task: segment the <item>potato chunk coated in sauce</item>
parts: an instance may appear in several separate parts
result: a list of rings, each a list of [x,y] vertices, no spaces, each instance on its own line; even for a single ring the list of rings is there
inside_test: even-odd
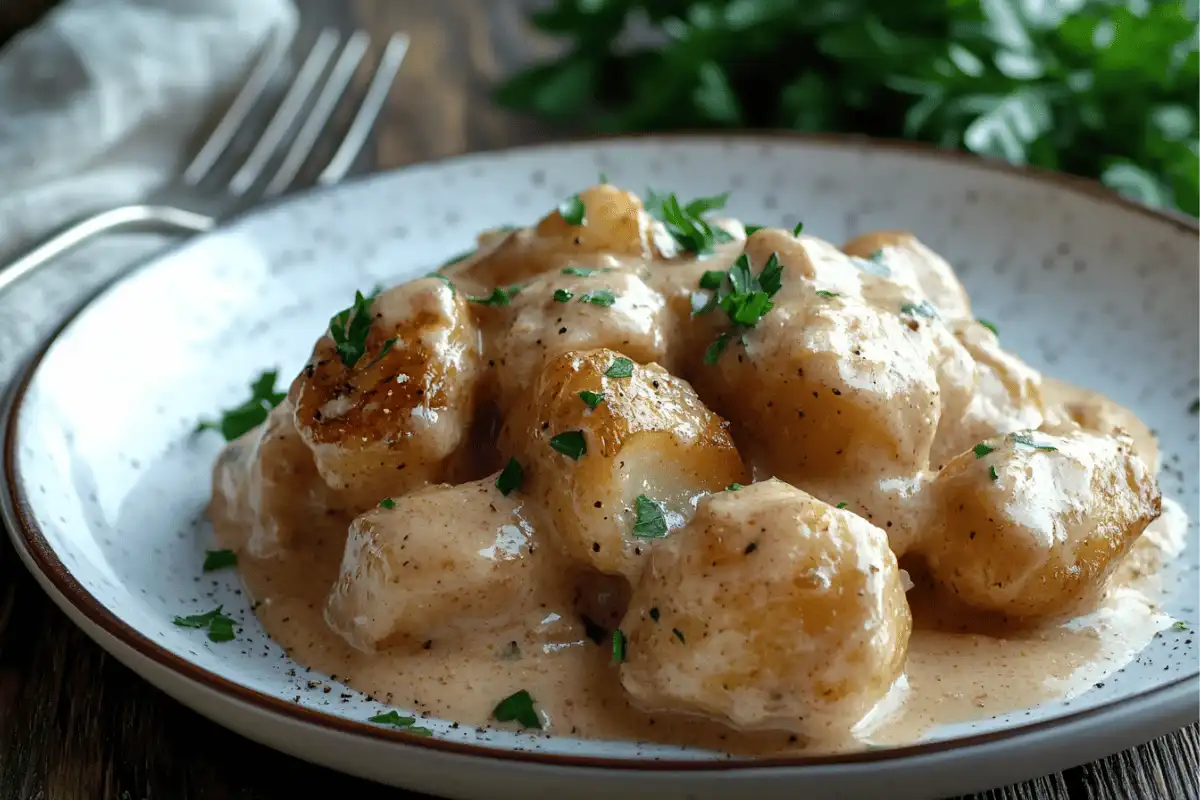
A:
[[[622,684],[642,708],[704,715],[744,729],[783,729],[808,737],[830,739],[850,731],[888,692],[902,671],[912,621],[898,567],[883,531],[850,512],[838,510],[785,483],[774,479],[704,499],[691,523],[654,553],[635,591],[622,626],[627,638],[626,661],[621,668]]]
[[[1078,431],[1057,435],[1035,430],[988,441],[952,460],[929,488],[937,527],[917,549],[925,554],[934,579],[968,605],[1016,618],[1032,618],[1066,615],[1095,599],[1132,543],[1161,512],[1161,496],[1151,473],[1135,454],[1131,439]]]
[[[327,624],[355,647],[369,652],[395,645],[419,646],[423,640],[465,635],[510,624],[531,608],[541,578],[536,575],[536,534],[521,500],[515,495],[505,496],[495,487],[496,475],[482,480],[456,486],[434,485],[392,500],[393,508],[373,508],[353,521],[345,547],[339,575],[331,591],[325,613]]]
[[[356,512],[373,506],[388,493],[398,494],[423,485],[454,478],[455,455],[466,443],[475,408],[476,385],[481,371],[478,333],[467,311],[465,298],[441,280],[426,277],[383,292],[370,304],[371,324],[365,340],[365,351],[351,366],[346,363],[329,332],[318,341],[307,366],[293,382],[289,396],[295,407],[296,427],[312,451],[320,475]]]
[[[655,529],[657,537],[640,537],[635,533],[639,495],[648,499],[661,511],[665,529],[679,528],[691,517],[698,497],[746,479],[746,470],[723,421],[704,406],[690,386],[655,364],[633,363],[619,352],[601,349],[567,353],[550,362],[529,390],[524,403],[511,411],[501,437],[501,452],[516,456],[526,471],[524,494],[544,511],[558,545],[573,560],[606,573],[636,578],[642,568],[642,558],[666,531]],[[593,409],[580,392],[601,396]]]

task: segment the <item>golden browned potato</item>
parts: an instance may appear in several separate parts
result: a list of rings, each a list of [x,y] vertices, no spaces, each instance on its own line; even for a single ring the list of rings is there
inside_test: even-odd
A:
[[[915,287],[929,300],[943,319],[972,319],[968,295],[951,267],[944,259],[921,242],[912,233],[900,231],[877,231],[858,236],[845,244],[842,249],[846,254],[865,259],[876,259],[886,266],[893,280]]]
[[[621,668],[622,683],[637,703],[647,709],[700,714],[745,729],[781,729],[825,740],[850,731],[886,695],[902,672],[912,622],[899,569],[883,531],[850,512],[836,509],[781,481],[773,479],[703,499],[690,525],[654,552],[637,586],[622,627],[626,637],[626,661]]]
[[[655,364],[637,364],[612,349],[569,352],[550,362],[528,390],[522,403],[511,410],[501,435],[501,451],[516,457],[526,472],[522,493],[545,511],[559,546],[571,559],[603,572],[635,578],[650,544],[688,521],[700,496],[746,479],[745,468],[723,421],[705,407],[688,384]]]
[[[948,463],[929,489],[934,529],[916,548],[926,556],[933,578],[962,601],[974,607],[1024,619],[1064,615],[1095,599],[1132,543],[1161,512],[1160,492],[1152,475],[1133,452],[1131,439],[1077,431],[1060,434],[1022,432],[983,442]]]
[[[270,557],[305,541],[307,536],[344,528],[349,516],[339,508],[338,501],[317,472],[312,455],[295,429],[291,404],[286,399],[269,414],[264,423],[225,446],[214,467],[212,499],[210,514],[218,540],[228,549],[258,557]]]
[[[442,280],[426,277],[385,291],[372,301],[357,302],[358,309],[331,321],[331,328],[317,343],[309,362],[290,388],[297,429],[312,451],[320,474],[355,512],[372,507],[387,494],[399,494],[424,484],[451,479],[455,453],[466,444],[476,404],[476,383],[481,372],[478,332],[466,308],[466,298]]]
[[[359,516],[351,525],[338,577],[330,593],[325,614],[328,625],[358,649],[370,651],[472,633],[510,624],[530,610],[538,585],[546,579],[535,574],[535,532],[519,493],[502,494],[495,486],[497,475],[479,481],[456,486],[432,485],[390,501]]]
[[[657,362],[669,367],[669,346],[673,340],[672,320],[667,313],[664,299],[634,274],[614,271],[597,271],[582,275],[557,270],[532,282],[513,299],[510,314],[496,332],[494,375],[500,389],[502,409],[509,407],[524,393],[549,361],[569,351],[608,348],[618,351],[639,362]]]
[[[443,272],[454,281],[488,289],[522,283],[550,271],[558,271],[568,264],[594,268],[612,267],[624,262],[652,260],[660,254],[659,245],[667,246],[660,225],[645,212],[641,200],[635,195],[608,184],[599,184],[579,192],[578,197],[583,206],[582,224],[572,224],[558,210],[552,211],[534,226],[512,230],[492,244],[487,241],[475,254],[444,268]]]

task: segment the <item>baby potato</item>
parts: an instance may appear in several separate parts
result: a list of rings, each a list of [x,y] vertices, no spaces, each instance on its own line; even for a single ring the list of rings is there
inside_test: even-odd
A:
[[[337,500],[318,474],[312,455],[294,427],[292,404],[286,400],[273,409],[264,423],[225,446],[214,467],[210,516],[218,539],[224,547],[259,558],[271,557],[300,544],[307,536],[344,527],[348,518],[338,507]]]
[[[1028,431],[988,440],[952,460],[928,487],[938,513],[930,516],[941,523],[917,549],[924,554],[935,581],[969,605],[1020,620],[1066,615],[1095,599],[1134,541],[1161,512],[1161,495],[1152,474],[1134,453],[1130,438],[1075,431],[1060,435]]]
[[[669,368],[668,351],[673,329],[664,298],[651,289],[635,274],[620,272],[596,272],[589,275],[563,274],[561,269],[526,286],[512,301],[510,317],[498,334],[496,378],[504,407],[511,405],[515,397],[527,391],[547,362],[569,351],[608,348],[619,351],[636,361],[665,363]]]
[[[558,544],[571,560],[605,573],[635,578],[651,543],[690,520],[698,497],[746,479],[746,470],[723,421],[704,406],[690,386],[656,364],[637,364],[612,349],[567,352],[550,362],[510,414],[501,435],[501,452],[514,455],[526,472],[522,493],[546,512]]]
[[[886,266],[892,280],[915,287],[935,306],[940,316],[945,319],[972,319],[968,295],[949,263],[921,242],[912,233],[900,231],[877,231],[858,236],[845,244],[842,249],[846,254],[864,259],[877,259]]]
[[[622,684],[642,708],[704,715],[743,729],[783,729],[811,738],[830,738],[850,731],[888,692],[902,672],[911,628],[911,618],[900,573],[884,532],[853,513],[835,508],[780,480],[772,479],[703,499],[690,525],[654,552],[635,590],[621,628],[626,638],[626,661],[621,668]]]
[[[624,262],[653,260],[661,253],[654,241],[661,226],[644,211],[641,200],[635,195],[608,184],[599,184],[578,193],[583,210],[582,224],[570,223],[559,210],[553,211],[532,227],[513,230],[490,248],[481,248],[476,254],[444,268],[443,272],[453,280],[488,289],[521,283],[548,272],[559,270],[568,263],[595,268],[616,266]]]
[[[367,651],[467,634],[510,624],[530,609],[537,583],[546,580],[535,575],[535,532],[518,494],[504,495],[495,487],[496,476],[456,486],[432,485],[392,500],[390,508],[378,507],[363,513],[351,524],[338,577],[331,590],[324,613],[328,625],[355,647]]]
[[[388,493],[399,494],[424,484],[450,479],[456,452],[466,445],[475,407],[476,383],[482,370],[477,331],[466,307],[466,298],[440,279],[424,278],[390,289],[374,299],[356,303],[357,308],[344,319],[331,321],[331,328],[345,324],[350,344],[339,346],[330,330],[317,343],[309,362],[291,386],[289,396],[295,408],[296,428],[313,453],[319,474],[355,512],[372,507]],[[371,315],[369,326],[355,330],[363,313]]]

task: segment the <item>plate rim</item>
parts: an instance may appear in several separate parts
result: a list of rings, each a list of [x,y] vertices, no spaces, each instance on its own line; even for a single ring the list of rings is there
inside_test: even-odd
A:
[[[412,734],[307,708],[238,684],[169,651],[119,618],[82,586],[55,553],[34,519],[17,464],[16,420],[32,380],[49,351],[67,327],[108,290],[148,264],[157,262],[179,249],[224,233],[228,224],[154,254],[130,270],[124,270],[82,298],[40,342],[5,396],[0,412],[0,467],[4,478],[0,500],[0,517],[24,563],[33,565],[63,598],[99,629],[178,676],[257,709],[307,725],[408,746],[487,759],[498,759],[546,766],[601,768],[650,772],[723,772],[769,768],[795,768],[893,762],[922,756],[939,755],[1010,740],[1085,721],[1180,693],[1200,676],[1200,667],[1170,682],[1096,706],[1045,719],[949,739],[847,753],[699,760],[583,755],[507,749]],[[534,144],[476,150],[415,163],[358,177],[333,186],[317,187],[259,207],[231,222],[235,225],[281,203],[295,203],[314,194],[340,191],[343,187],[383,179],[412,170],[465,162],[481,157],[567,147],[583,147],[656,140],[719,145],[726,142],[797,145],[862,151],[881,150],[1000,173],[1079,195],[1165,223],[1180,233],[1200,235],[1200,221],[1178,212],[1150,208],[1126,198],[1089,179],[908,141],[839,134],[802,134],[778,129],[740,132],[695,131],[594,136],[551,140]]]

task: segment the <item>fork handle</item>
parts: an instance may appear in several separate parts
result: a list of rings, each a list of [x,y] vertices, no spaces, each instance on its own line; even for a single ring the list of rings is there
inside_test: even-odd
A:
[[[100,211],[62,226],[11,262],[0,265],[0,294],[61,256],[100,234],[120,230],[176,234],[203,233],[213,228],[215,221],[212,217],[169,206],[133,204]]]

